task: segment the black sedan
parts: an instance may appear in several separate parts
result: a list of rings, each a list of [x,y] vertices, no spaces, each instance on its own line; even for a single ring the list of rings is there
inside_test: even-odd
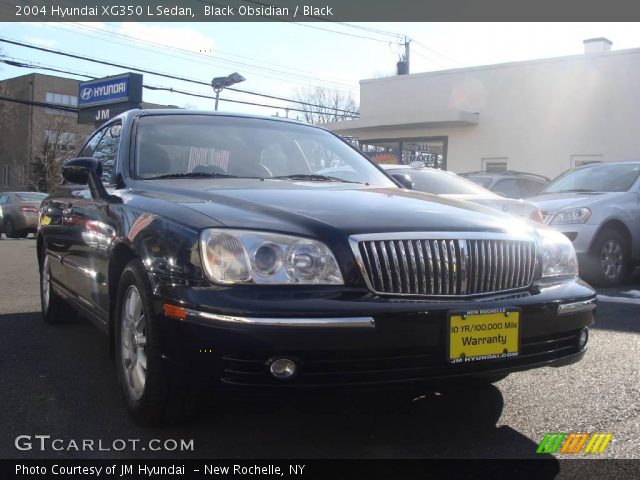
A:
[[[187,414],[195,394],[203,388],[279,390],[420,384],[451,379],[491,382],[517,370],[574,363],[584,355],[595,308],[594,290],[578,278],[575,251],[563,234],[480,206],[405,189],[340,138],[323,129],[281,119],[175,110],[134,110],[113,119],[91,136],[79,156],[63,166],[64,184],[42,203],[37,241],[43,317],[50,324],[64,319],[68,302],[107,334],[129,410],[140,423],[152,424]],[[346,167],[358,175],[349,179],[317,173],[332,167]]]

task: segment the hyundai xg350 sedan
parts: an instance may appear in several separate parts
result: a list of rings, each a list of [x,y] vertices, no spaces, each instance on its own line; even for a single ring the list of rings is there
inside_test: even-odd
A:
[[[111,120],[90,137],[78,157],[64,164],[64,184],[42,204],[37,242],[43,318],[52,324],[64,319],[66,302],[84,314],[107,334],[128,408],[140,423],[151,424],[186,413],[195,392],[205,387],[277,390],[284,396],[293,389],[415,385],[451,379],[491,382],[518,370],[575,363],[585,354],[589,326],[594,320],[595,292],[578,278],[575,253],[570,241],[560,233],[485,207],[404,189],[342,139],[323,129],[281,119],[170,110],[134,110]],[[316,173],[336,166],[349,166],[358,176],[347,179]]]

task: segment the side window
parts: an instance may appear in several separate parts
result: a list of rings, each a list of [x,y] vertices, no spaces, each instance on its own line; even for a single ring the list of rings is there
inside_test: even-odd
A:
[[[498,181],[492,189],[496,193],[498,193],[510,198],[521,198],[521,195],[519,183],[517,179],[505,179]]]
[[[521,180],[521,190],[523,198],[529,197],[534,195],[542,188],[542,184],[533,181],[527,180]]]
[[[104,132],[105,131],[101,130],[94,134],[81,151],[78,155],[80,157],[92,157],[96,146],[101,137]]]
[[[0,205],[3,205],[7,203],[8,199],[8,195],[0,195]]]
[[[92,156],[102,163],[102,180],[106,183],[111,183],[117,157],[121,130],[121,124],[114,124],[104,130],[104,133],[96,145]]]

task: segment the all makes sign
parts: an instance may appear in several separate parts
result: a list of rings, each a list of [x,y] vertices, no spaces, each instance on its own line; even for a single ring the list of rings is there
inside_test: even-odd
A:
[[[128,73],[120,75],[102,78],[80,83],[78,94],[78,122],[98,125],[123,112],[134,108],[138,108],[142,99],[142,74]]]

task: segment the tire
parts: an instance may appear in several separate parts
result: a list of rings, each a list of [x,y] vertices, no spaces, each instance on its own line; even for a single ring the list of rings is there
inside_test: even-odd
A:
[[[63,322],[63,310],[65,306],[64,302],[54,291],[51,287],[51,275],[50,271],[49,258],[45,253],[43,261],[40,270],[40,292],[42,319],[49,324],[58,324]]]
[[[584,277],[594,285],[604,287],[612,287],[622,284],[630,272],[630,249],[626,238],[617,230],[608,228],[600,232],[595,240],[588,258]]]
[[[6,220],[5,218],[5,226],[4,228],[6,237],[8,238],[18,238],[18,234],[15,230],[14,224],[11,218],[7,218]]]
[[[159,319],[153,316],[152,301],[153,296],[146,272],[141,262],[135,259],[128,264],[121,275],[114,314],[115,352],[117,373],[129,411],[137,423],[147,426],[178,422],[187,418],[193,410],[195,396],[189,385],[185,385],[177,376],[168,370],[167,363],[161,358]]]

